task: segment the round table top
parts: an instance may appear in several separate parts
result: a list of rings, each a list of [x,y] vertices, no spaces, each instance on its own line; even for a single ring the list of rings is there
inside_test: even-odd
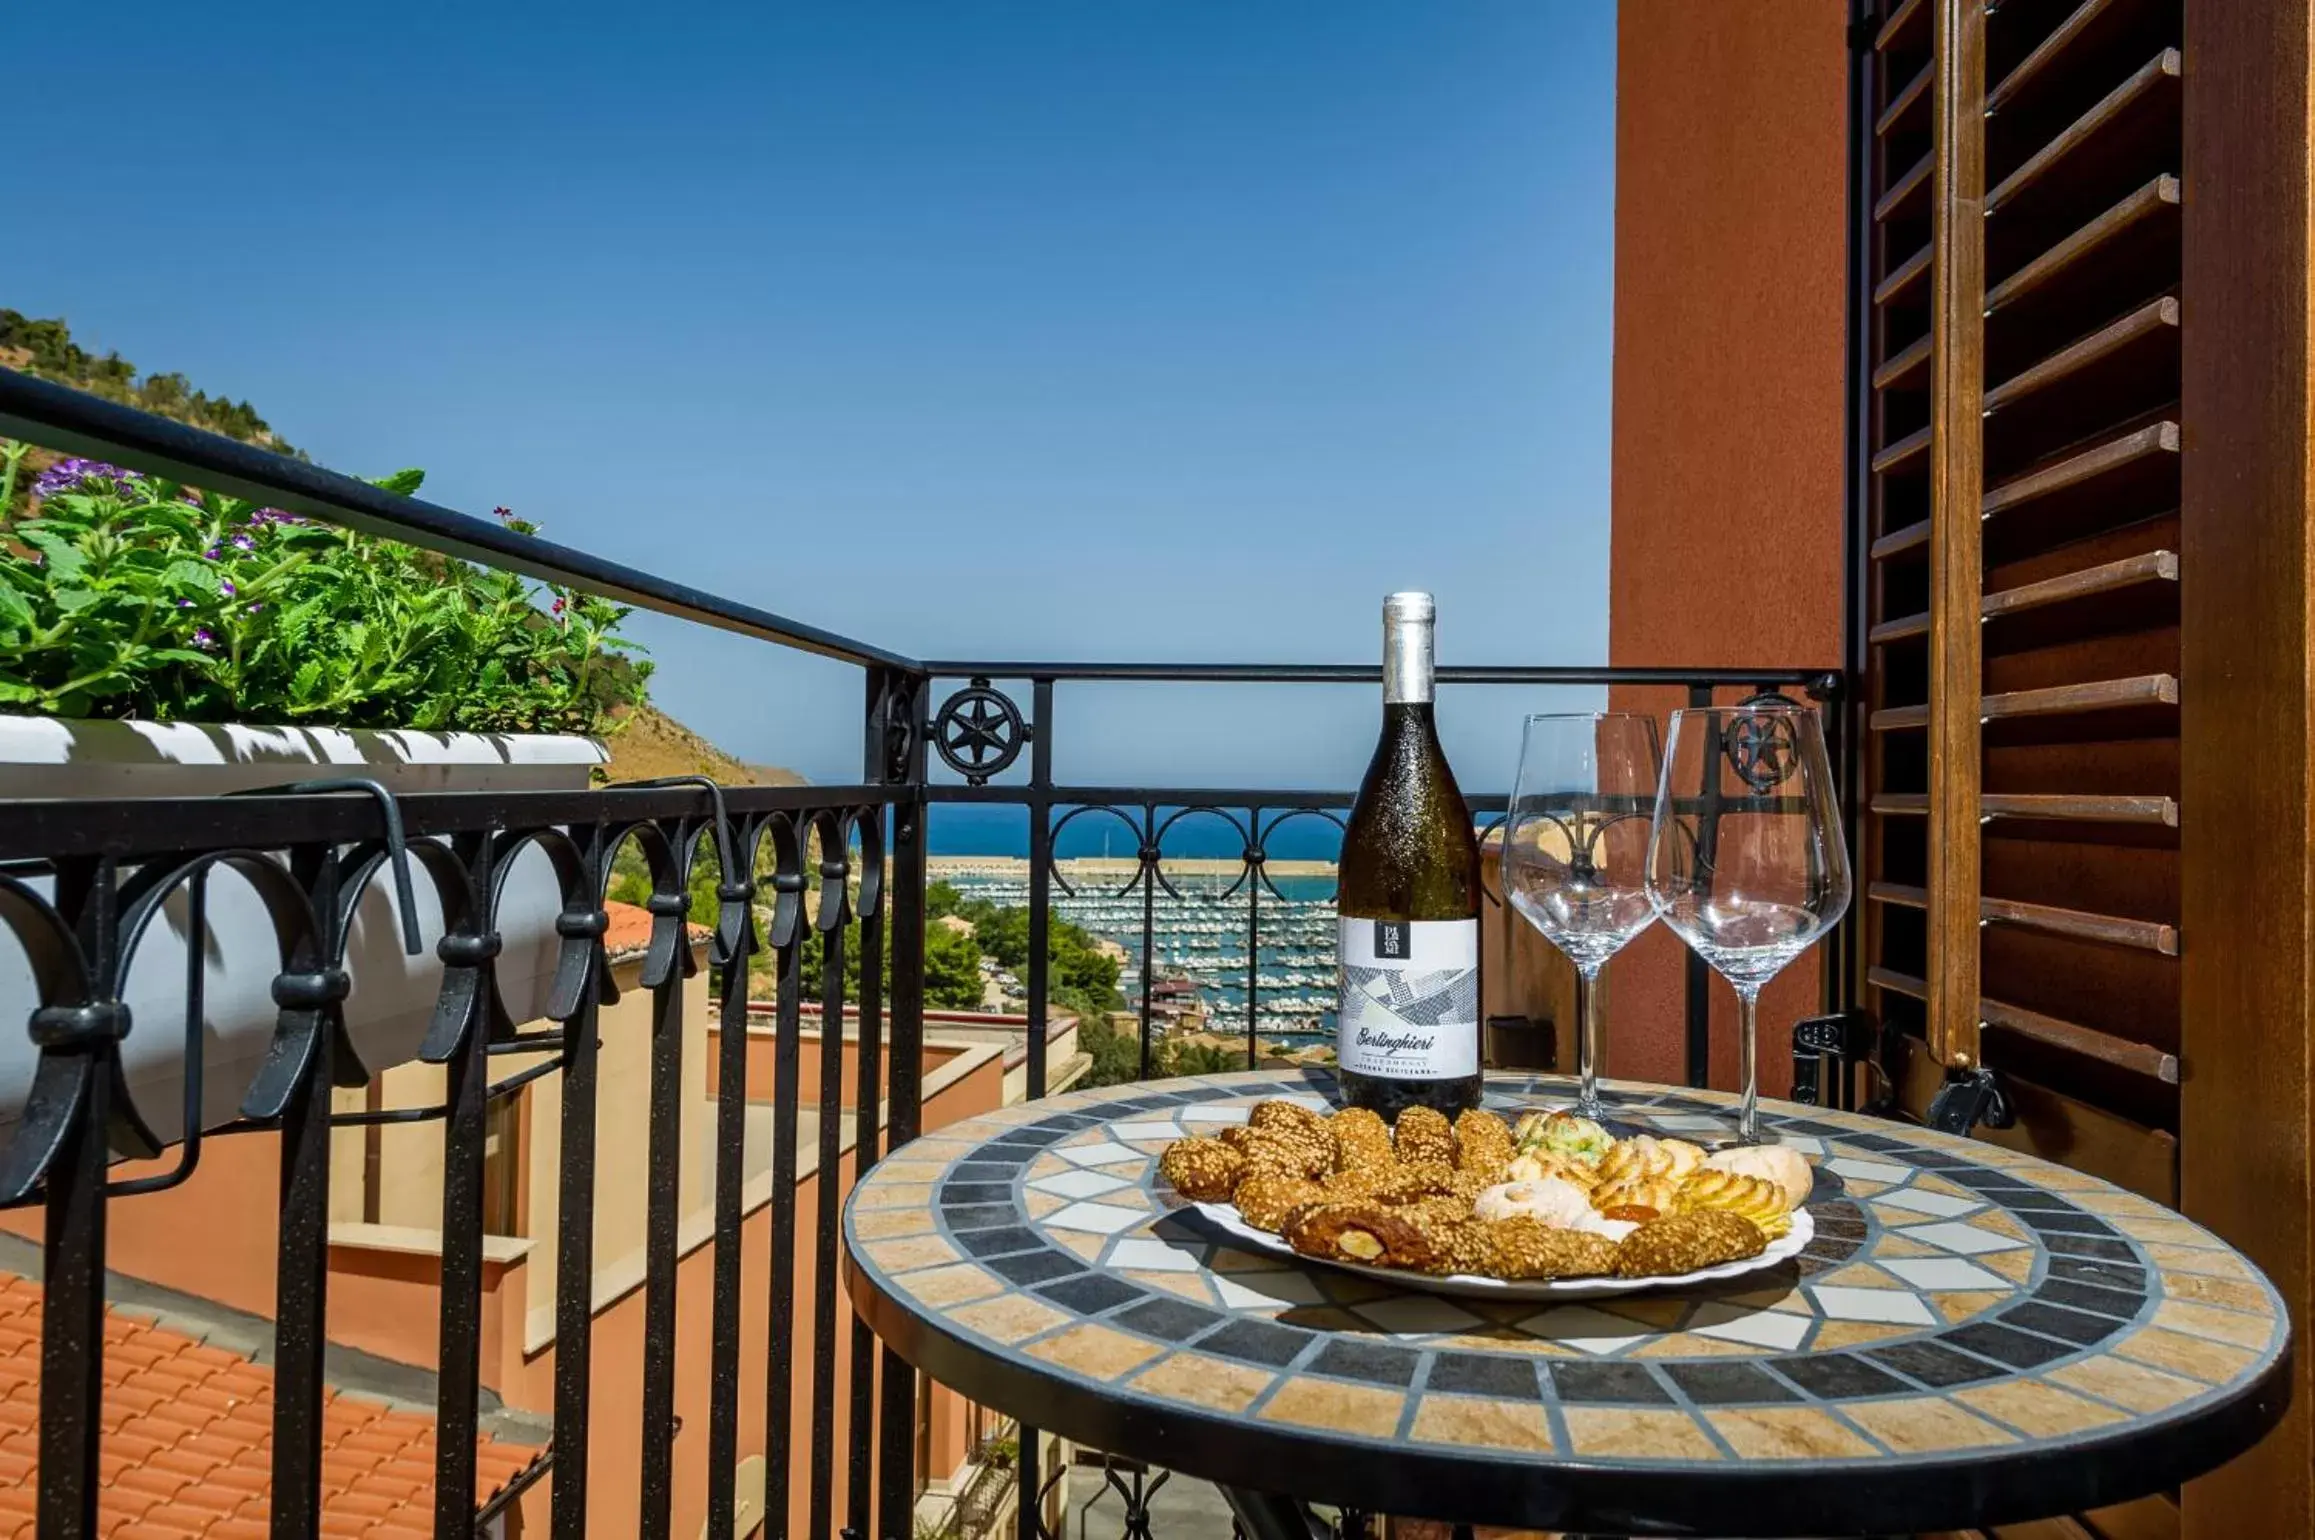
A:
[[[1193,1476],[1365,1510],[1461,1521],[1641,1533],[1829,1534],[1924,1530],[2043,1516],[2140,1496],[2217,1466],[2257,1441],[2286,1407],[2289,1328],[2280,1297],[2254,1266],[2198,1224],[2104,1181],[2004,1148],[1853,1114],[1766,1102],[1763,1135],[1800,1149],[1816,1168],[1815,1239],[1791,1264],[1722,1284],[1550,1305],[1452,1298],[1227,1245],[1155,1173],[1167,1142],[1243,1119],[1257,1100],[1284,1094],[1319,1106],[1334,1088],[1323,1070],[1202,1077],[1071,1093],[948,1126],[893,1153],[853,1192],[844,1215],[851,1298],[880,1337],[937,1380],[1036,1427]],[[1725,1094],[1611,1084],[1617,1121],[1704,1140],[1729,1122]],[[1557,1077],[1489,1077],[1486,1104],[1507,1113],[1570,1099]]]

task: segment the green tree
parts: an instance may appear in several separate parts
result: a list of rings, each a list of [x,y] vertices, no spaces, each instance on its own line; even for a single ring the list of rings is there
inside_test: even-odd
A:
[[[928,1009],[976,1011],[982,1004],[981,952],[972,935],[934,924],[925,933],[925,998]],[[861,943],[860,921],[856,918],[847,923],[845,941],[845,986],[847,999],[856,1002],[859,998]],[[798,966],[808,998],[817,998],[821,986],[824,952],[822,940],[816,935],[807,945]],[[758,958],[756,989],[762,995],[776,986],[776,957]],[[881,968],[885,1001],[891,1000],[892,957],[889,928]]]
[[[1082,1086],[1097,1087],[1131,1083],[1140,1078],[1140,1049],[1135,1031],[1119,1030],[1106,1015],[1080,1018],[1078,1044],[1091,1058],[1091,1066]]]

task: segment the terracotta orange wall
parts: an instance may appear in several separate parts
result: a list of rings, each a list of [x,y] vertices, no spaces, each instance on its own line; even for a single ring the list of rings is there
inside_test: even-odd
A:
[[[640,1498],[643,1291],[637,1288],[597,1315],[593,1336],[589,1533],[609,1540],[635,1534]],[[705,1519],[713,1248],[704,1244],[679,1262],[676,1411],[681,1423],[674,1447],[673,1529],[675,1536],[698,1534]],[[798,1183],[796,1202],[796,1358],[788,1413],[793,1481],[772,1473],[769,1490],[788,1494],[791,1533],[806,1533],[809,1515],[812,1303],[818,1174]],[[763,1453],[768,1302],[764,1279],[769,1253],[771,1208],[767,1204],[744,1221],[739,1449],[742,1460]],[[1001,1061],[994,1056],[923,1102],[923,1126],[927,1132],[998,1108],[1002,1097]],[[845,1523],[851,1311],[838,1264],[833,1495],[834,1528]],[[966,1417],[962,1401],[951,1392],[936,1388],[933,1406],[935,1472],[956,1464]],[[555,1351],[551,1347],[529,1360],[506,1390],[509,1402],[544,1412],[551,1410]],[[551,1475],[521,1501],[522,1532],[544,1534],[551,1505]],[[849,1153],[838,1168],[839,1200],[852,1186]]]
[[[192,1177],[175,1189],[119,1200],[108,1205],[107,1266],[112,1271],[158,1283],[270,1319],[275,1300],[280,1143],[277,1134],[261,1132],[205,1141]],[[45,1231],[42,1209],[33,1207],[0,1213],[0,1227],[38,1243]],[[153,1162],[124,1162],[113,1168],[116,1181],[175,1170],[181,1153],[174,1148]]]
[[[750,1017],[746,1058],[748,1100],[768,1103],[774,1098],[777,1042],[774,1020],[768,1015]],[[815,1016],[804,1016],[798,1040],[800,1104],[809,1107],[819,1105],[822,1039]],[[858,1104],[858,1040],[847,1037],[842,1048],[840,1107],[851,1108]],[[712,1099],[720,1093],[721,1021],[708,1027],[706,1057],[706,1095]],[[922,1072],[927,1076],[966,1050],[945,1044],[927,1043],[922,1050]],[[890,1066],[887,1055],[879,1077],[880,1105],[889,1093]]]
[[[1615,665],[1813,666],[1841,661],[1847,60],[1843,0],[1621,0],[1618,37],[1610,660]],[[1681,944],[1659,925],[1612,965],[1609,1064],[1616,1075],[1674,1081],[1682,1074]],[[1764,997],[1760,1013],[1763,1086],[1780,1093],[1790,1085],[1790,1023],[1816,1009],[1819,972],[1814,956],[1799,959]],[[1715,979],[1713,1083],[1731,1087],[1736,1073],[1733,995]],[[1683,702],[1674,691],[1615,691],[1616,707],[1667,711]]]

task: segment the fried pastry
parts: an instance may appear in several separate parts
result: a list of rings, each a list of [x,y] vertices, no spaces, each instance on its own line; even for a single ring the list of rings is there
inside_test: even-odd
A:
[[[1766,1248],[1766,1238],[1753,1222],[1723,1210],[1705,1209],[1665,1216],[1640,1225],[1617,1246],[1614,1270],[1620,1276],[1630,1278],[1670,1276],[1759,1255]]]
[[[1442,1253],[1423,1228],[1393,1210],[1364,1202],[1326,1202],[1308,1205],[1294,1212],[1282,1233],[1296,1252],[1324,1259],[1420,1269],[1436,1265]]]
[[[1315,1178],[1335,1168],[1336,1144],[1332,1134],[1322,1127],[1289,1128],[1240,1126],[1223,1130],[1221,1140],[1244,1155],[1249,1173]]]
[[[1159,1173],[1182,1196],[1199,1201],[1228,1200],[1246,1172],[1246,1159],[1240,1152],[1217,1139],[1190,1137],[1174,1141],[1159,1158]]]
[[[1448,1238],[1450,1256],[1456,1271],[1509,1280],[1530,1280],[1604,1275],[1616,1269],[1618,1246],[1597,1235],[1549,1226],[1527,1215],[1495,1220],[1472,1220],[1455,1227]]]
[[[1445,1116],[1432,1108],[1416,1106],[1407,1108],[1400,1113],[1394,1128],[1394,1146],[1399,1159],[1404,1163],[1437,1162],[1452,1166],[1455,1160],[1456,1148],[1453,1130]]]
[[[1765,1177],[1709,1168],[1696,1171],[1685,1180],[1674,1195],[1673,1212],[1720,1210],[1737,1214],[1758,1226],[1766,1237],[1773,1239],[1790,1231],[1791,1225],[1785,1192],[1778,1183]]]
[[[1487,1176],[1490,1184],[1502,1180],[1502,1174],[1516,1153],[1509,1126],[1497,1115],[1482,1108],[1470,1108],[1459,1114],[1452,1125],[1455,1145],[1455,1164],[1458,1170],[1479,1172]]]
[[[1348,1170],[1393,1164],[1397,1159],[1389,1127],[1378,1114],[1367,1108],[1346,1108],[1325,1121],[1337,1141],[1339,1167]]]
[[[1300,1129],[1317,1130],[1326,1120],[1313,1109],[1296,1102],[1273,1098],[1257,1103],[1249,1113],[1248,1124],[1251,1128],[1291,1130]]]
[[[1299,1177],[1255,1174],[1241,1181],[1235,1191],[1234,1201],[1242,1217],[1256,1229],[1278,1233],[1297,1209],[1326,1202],[1329,1195],[1318,1183]]]

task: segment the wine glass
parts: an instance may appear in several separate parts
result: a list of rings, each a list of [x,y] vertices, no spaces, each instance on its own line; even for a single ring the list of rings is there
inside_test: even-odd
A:
[[[1735,1143],[1758,1143],[1755,1004],[1763,986],[1842,917],[1851,899],[1851,878],[1833,780],[1818,715],[1802,702],[1771,696],[1740,705],[1674,711],[1647,861],[1647,894],[1668,925],[1734,987],[1739,998],[1742,1093]]]
[[[1525,718],[1520,762],[1504,826],[1501,865],[1503,888],[1510,905],[1573,962],[1583,980],[1585,993],[1580,1049],[1578,1111],[1596,1119],[1604,1111],[1598,1092],[1603,1037],[1601,977],[1606,962],[1655,918],[1646,883],[1650,820],[1659,781],[1658,733],[1653,717],[1626,713],[1535,714]]]

